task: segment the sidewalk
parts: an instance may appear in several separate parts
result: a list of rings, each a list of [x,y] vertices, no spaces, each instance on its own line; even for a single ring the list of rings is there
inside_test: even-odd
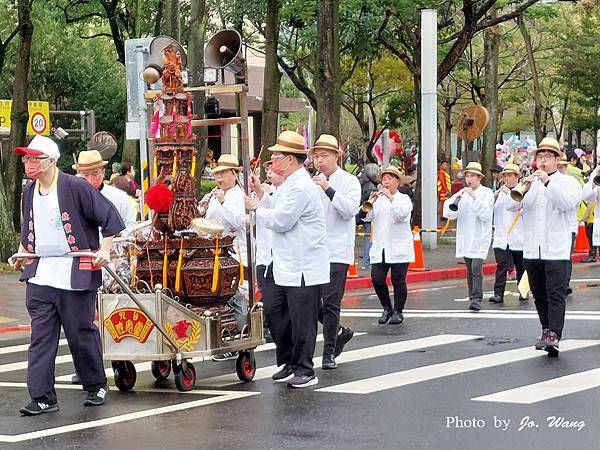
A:
[[[455,246],[453,242],[439,244],[435,250],[423,249],[425,268],[423,271],[409,271],[407,275],[407,283],[428,282],[450,279],[466,279],[466,268],[462,259],[455,258]],[[348,277],[346,284],[346,290],[368,289],[372,287],[370,276],[370,270],[366,270],[362,269],[362,240],[357,239],[356,256],[357,277],[354,278]],[[483,267],[483,271],[484,275],[493,275],[496,269],[496,265],[494,259],[493,250],[490,249],[486,260]],[[578,263],[587,257],[588,253],[574,253],[572,256],[573,263]],[[388,284],[390,284],[390,279],[388,276]]]

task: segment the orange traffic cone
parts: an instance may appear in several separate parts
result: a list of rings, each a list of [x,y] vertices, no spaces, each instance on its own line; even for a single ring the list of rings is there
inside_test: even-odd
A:
[[[358,276],[356,266],[356,261],[354,260],[352,264],[349,266],[348,271],[347,277],[350,278],[357,278]]]
[[[577,236],[576,238],[574,251],[577,253],[584,253],[589,251],[589,243],[586,232],[584,223],[580,222],[579,224]]]
[[[415,271],[421,271],[426,270],[425,268],[423,252],[422,247],[422,243],[420,237],[420,228],[415,226],[413,229],[413,241],[415,257],[415,261],[409,264],[408,269]]]

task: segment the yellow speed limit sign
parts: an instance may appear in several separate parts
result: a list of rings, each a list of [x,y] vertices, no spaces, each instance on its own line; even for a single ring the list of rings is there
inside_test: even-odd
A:
[[[49,103],[40,101],[28,101],[28,108],[29,118],[27,126],[27,135],[50,135],[50,128]],[[11,122],[10,117],[12,102],[11,100],[0,100],[0,132],[8,133],[10,130],[10,126]]]

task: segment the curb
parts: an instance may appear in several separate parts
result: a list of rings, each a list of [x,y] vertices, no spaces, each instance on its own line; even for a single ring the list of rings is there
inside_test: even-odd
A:
[[[420,271],[409,271],[406,278],[407,283],[428,282],[452,279],[462,279],[466,278],[466,266],[453,267]],[[347,279],[345,287],[346,291],[351,290],[369,289],[373,287],[372,282],[370,277],[359,277],[361,278]],[[483,264],[483,275],[491,275],[495,273],[496,267],[495,263]],[[572,255],[571,260],[574,263],[579,263],[589,255],[586,253],[578,253]],[[387,282],[391,286],[391,280],[388,275]]]

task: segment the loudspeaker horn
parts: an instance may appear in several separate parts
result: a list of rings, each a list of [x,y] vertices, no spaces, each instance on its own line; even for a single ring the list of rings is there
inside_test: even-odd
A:
[[[167,36],[160,36],[153,39],[150,45],[149,52],[150,54],[148,63],[143,73],[143,78],[149,86],[159,81],[162,75],[164,65],[163,56],[163,51],[169,44],[173,44],[175,46],[181,57],[182,67],[185,68],[187,64],[187,55],[181,44],[172,38]]]
[[[213,36],[206,45],[205,52],[205,64],[210,67],[217,69],[226,69],[236,75],[243,74],[245,67],[245,60],[242,54],[242,40],[240,34],[234,30],[222,30]]]

